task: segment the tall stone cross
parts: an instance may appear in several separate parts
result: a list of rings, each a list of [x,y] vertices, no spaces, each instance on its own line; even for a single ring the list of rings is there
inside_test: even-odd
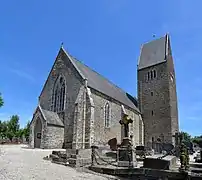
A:
[[[172,136],[175,137],[175,146],[177,146],[181,144],[184,138],[182,133],[176,132],[175,135]]]
[[[124,137],[129,137],[129,124],[133,122],[134,121],[130,118],[129,118],[127,114],[124,114],[122,120],[121,120],[118,122],[122,125],[124,125]]]
[[[183,134],[178,132],[176,132],[175,135],[172,136],[175,137],[175,154],[178,158],[180,155],[180,146],[183,140]]]

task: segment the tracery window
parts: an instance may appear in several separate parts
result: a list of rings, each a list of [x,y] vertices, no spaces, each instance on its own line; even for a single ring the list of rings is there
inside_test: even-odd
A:
[[[109,127],[110,125],[110,107],[108,101],[105,105],[104,111],[105,119],[105,127]]]
[[[59,77],[56,81],[53,91],[52,97],[52,101],[51,110],[55,112],[62,112],[64,110],[65,104],[65,79],[63,77]]]

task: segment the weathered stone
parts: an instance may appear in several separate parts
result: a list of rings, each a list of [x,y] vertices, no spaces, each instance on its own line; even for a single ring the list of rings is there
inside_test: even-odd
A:
[[[146,168],[156,169],[169,170],[176,168],[176,157],[174,156],[166,156],[165,158],[161,159],[154,158],[150,157],[148,159],[148,157],[143,160],[143,167]]]
[[[170,37],[166,36],[161,39],[153,40],[148,46],[152,48],[150,54],[146,54],[145,57],[152,57],[148,60],[148,64],[152,61],[157,62],[151,65],[149,65],[145,64],[145,68],[138,69],[138,101],[140,110],[143,114],[145,142],[146,146],[153,141],[156,141],[159,137],[162,142],[174,144],[174,139],[172,135],[179,131],[178,118],[177,97],[176,90],[176,86],[175,73],[173,61],[170,44],[169,38]],[[159,53],[163,55],[160,59],[155,59],[154,58],[158,58]],[[160,48],[158,45],[159,42],[162,42],[163,38],[165,42],[160,44]],[[159,48],[165,51],[165,55],[164,52],[158,52]],[[150,76],[155,70],[155,76]],[[146,51],[145,51],[141,53],[150,53]],[[158,64],[158,60],[162,61]],[[148,80],[148,74],[150,78]]]
[[[115,138],[113,138],[108,141],[108,145],[109,145],[111,150],[117,150],[117,139]]]
[[[86,79],[75,64],[76,60],[73,60],[71,56],[62,48],[61,48],[45,84],[39,97],[39,106],[43,109],[49,111],[53,111],[54,93],[55,85],[59,82],[61,78],[65,81],[65,101],[64,110],[57,113],[64,125],[64,129],[56,127],[48,127],[48,121],[46,122],[43,118],[43,114],[39,115],[42,123],[41,128],[38,128],[41,134],[41,140],[36,139],[35,129],[35,124],[37,113],[35,113],[31,123],[30,142],[31,147],[36,147],[36,143],[38,140],[37,147],[44,148],[62,148],[62,147],[70,149],[89,149],[94,144],[105,145],[110,138],[116,138],[121,143],[122,132],[118,122],[121,118],[121,108],[122,104],[118,101],[88,86],[88,79]],[[135,121],[130,127],[130,134],[134,135],[134,145],[138,145],[143,143],[143,137],[142,132],[143,126],[140,114],[137,110],[137,108],[132,108],[125,105],[126,113]],[[105,121],[105,114],[104,109],[107,102],[110,108],[109,117],[109,127],[105,127],[104,123]]]

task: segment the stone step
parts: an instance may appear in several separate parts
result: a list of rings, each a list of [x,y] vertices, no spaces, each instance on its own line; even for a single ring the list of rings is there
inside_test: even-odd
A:
[[[190,167],[197,168],[201,168],[202,170],[202,163],[190,163]]]
[[[52,161],[62,162],[66,163],[67,162],[67,158],[63,158],[58,156],[59,155],[52,154],[51,153],[50,158]]]
[[[68,163],[68,166],[75,167],[82,167],[88,165],[92,164],[91,163],[91,159],[89,158],[79,158],[77,159],[73,158],[69,158],[68,161],[69,165]]]
[[[190,171],[195,173],[199,173],[202,174],[202,169],[200,168],[190,168]]]

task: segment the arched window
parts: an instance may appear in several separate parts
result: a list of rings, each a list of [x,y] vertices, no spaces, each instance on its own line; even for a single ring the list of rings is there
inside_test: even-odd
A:
[[[105,127],[109,127],[110,125],[110,108],[109,103],[106,103],[104,110],[105,120]]]
[[[51,110],[55,112],[60,112],[64,110],[65,102],[65,79],[63,77],[59,77],[56,81],[53,91],[52,98],[52,106]]]
[[[153,71],[150,71],[151,77],[151,81],[153,78]]]
[[[147,76],[148,81],[150,78],[150,73],[148,71]]]
[[[157,76],[156,70],[152,70],[148,72],[147,73],[147,79],[148,81],[151,80],[155,79]]]
[[[154,75],[154,78],[156,78],[156,70],[153,71]]]

